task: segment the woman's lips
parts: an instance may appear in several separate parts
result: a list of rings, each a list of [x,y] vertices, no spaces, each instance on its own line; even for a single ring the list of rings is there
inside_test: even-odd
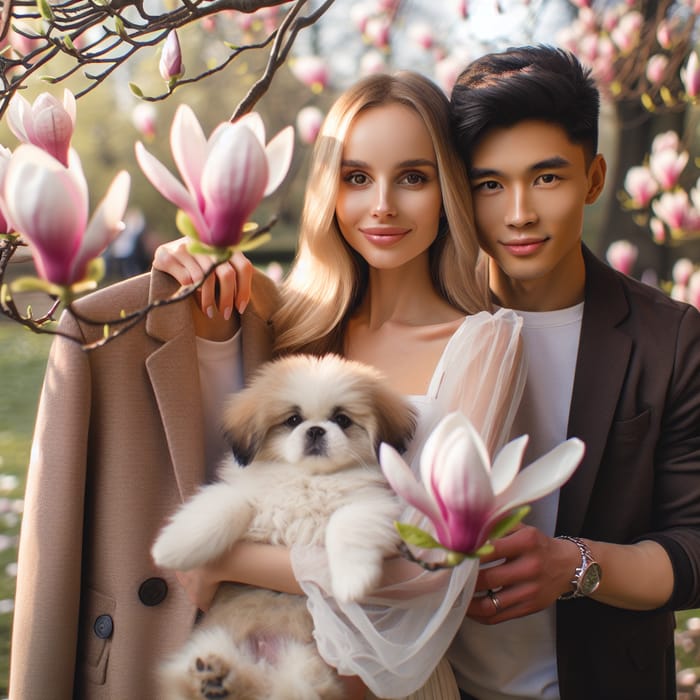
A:
[[[399,241],[410,232],[410,229],[395,227],[372,227],[370,228],[361,228],[360,231],[366,239],[376,245],[385,246],[389,246]]]

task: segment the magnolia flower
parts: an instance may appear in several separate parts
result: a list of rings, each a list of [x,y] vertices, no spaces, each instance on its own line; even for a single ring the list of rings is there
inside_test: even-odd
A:
[[[666,240],[666,228],[663,222],[659,218],[655,217],[651,217],[649,221],[649,226],[654,242],[658,244],[663,244]]]
[[[606,259],[612,268],[626,275],[630,275],[638,256],[638,250],[637,246],[626,240],[619,240],[612,243],[608,248],[606,255]]]
[[[663,54],[656,54],[651,56],[647,63],[646,72],[647,79],[654,85],[663,83],[665,78],[665,74],[669,61],[668,57]]]
[[[70,149],[67,168],[35,145],[26,144],[18,147],[12,155],[6,174],[2,195],[4,213],[15,229],[29,241],[39,277],[52,284],[67,287],[85,279],[89,263],[100,255],[123,228],[122,219],[129,195],[130,177],[126,171],[120,172],[113,180],[106,195],[88,223],[88,187],[77,153]]]
[[[66,88],[62,103],[49,93],[41,93],[31,104],[17,92],[10,102],[7,115],[9,128],[20,141],[32,144],[44,150],[64,165],[68,166],[68,154],[76,120],[76,103],[73,94]]]
[[[647,206],[653,197],[659,191],[659,185],[657,181],[653,176],[649,168],[642,166],[635,166],[629,169],[625,177],[624,184],[625,189],[630,196],[634,205],[639,208],[643,208]]]
[[[141,133],[144,138],[151,140],[156,136],[156,120],[157,118],[156,109],[152,103],[146,102],[139,102],[133,109],[131,115],[132,123],[137,130]]]
[[[164,43],[159,64],[159,71],[162,78],[169,83],[178,79],[184,74],[185,69],[182,58],[180,45],[176,30],[171,30],[168,34]]]
[[[653,151],[649,158],[649,168],[652,174],[663,190],[671,190],[677,184],[681,174],[688,162],[689,156],[687,150],[679,153],[674,150],[670,149],[659,150]]]
[[[468,419],[460,412],[449,414],[439,423],[426,442],[420,457],[421,484],[417,481],[411,469],[393,448],[386,444],[380,446],[380,461],[382,469],[391,487],[409,503],[429,518],[435,528],[437,543],[419,529],[398,523],[397,527],[409,543],[425,547],[439,547],[464,555],[479,555],[489,540],[502,535],[526,514],[522,507],[558,488],[570,478],[585,453],[583,443],[575,437],[564,442],[523,470],[520,466],[528,438],[524,435],[509,443],[500,451],[492,466],[483,441]],[[448,556],[448,563],[458,563],[461,558]],[[418,532],[419,538],[411,538]]]
[[[688,258],[683,257],[677,260],[674,264],[672,270],[672,278],[674,282],[679,285],[685,286],[688,284],[690,277],[694,270],[694,263]]]
[[[298,57],[290,61],[290,68],[294,76],[305,85],[317,93],[321,92],[328,84],[329,74],[327,62],[319,56],[311,55]]]
[[[10,150],[3,146],[0,146],[0,192],[2,190],[12,154]],[[5,234],[10,232],[12,228],[6,219],[1,206],[0,209],[0,234]]]
[[[652,207],[654,214],[672,230],[682,230],[689,214],[690,204],[688,193],[683,190],[678,190],[673,192],[667,192],[652,203]]]
[[[314,143],[319,132],[324,117],[322,112],[317,106],[308,106],[303,108],[298,112],[296,120],[296,126],[299,137],[302,143],[309,145]]]
[[[286,176],[292,157],[294,136],[292,127],[283,128],[266,146],[264,124],[257,112],[246,115],[234,123],[226,122],[219,125],[207,140],[193,111],[186,105],[181,105],[176,112],[171,128],[170,141],[173,156],[185,186],[139,142],[135,146],[137,160],[147,178],[164,197],[175,204],[188,218],[191,225],[185,233],[199,239],[205,245],[217,248],[227,248],[241,243],[244,225],[263,197],[273,192]]]
[[[387,68],[387,64],[384,55],[378,49],[370,49],[363,54],[360,60],[359,67],[360,76],[366,76],[386,72]]]
[[[700,61],[696,52],[694,50],[689,57],[685,67],[681,68],[680,75],[687,96],[692,99],[697,98],[700,93]]]

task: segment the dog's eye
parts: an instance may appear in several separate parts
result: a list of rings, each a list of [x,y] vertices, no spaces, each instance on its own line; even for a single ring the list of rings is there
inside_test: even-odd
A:
[[[302,418],[300,414],[296,413],[291,415],[284,421],[284,425],[288,427],[293,428],[297,426],[302,423]]]
[[[346,430],[348,428],[352,425],[352,421],[350,417],[343,413],[335,414],[331,420],[337,424],[342,430]]]

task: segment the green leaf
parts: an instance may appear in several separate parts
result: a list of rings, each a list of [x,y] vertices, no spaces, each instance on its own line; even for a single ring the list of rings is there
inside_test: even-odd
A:
[[[178,231],[184,236],[193,240],[198,241],[200,240],[199,236],[190,217],[182,210],[178,209],[176,216],[176,226]]]
[[[33,292],[42,292],[54,296],[62,297],[64,295],[66,288],[62,286],[56,285],[45,280],[39,278],[28,276],[24,276],[18,278],[10,283],[10,289],[12,293]]]
[[[130,91],[136,96],[140,98],[144,96],[144,94],[140,87],[134,83],[130,82],[128,83]]]
[[[37,0],[37,6],[41,16],[43,19],[50,22],[54,20],[54,14],[48,0]]]
[[[257,248],[268,242],[271,238],[271,234],[265,233],[256,236],[250,239],[243,239],[238,245],[233,248],[237,251],[246,252]]]
[[[395,522],[395,526],[402,540],[409,544],[420,548],[427,549],[444,548],[434,537],[416,526],[405,523]]]
[[[489,534],[489,540],[497,539],[503,536],[509,532],[529,513],[531,509],[529,505],[524,505],[517,509],[501,520],[496,523],[496,524]]]

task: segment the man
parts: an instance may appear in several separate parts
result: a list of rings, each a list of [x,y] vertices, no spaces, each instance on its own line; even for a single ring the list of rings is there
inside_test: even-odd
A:
[[[596,259],[581,241],[584,211],[602,192],[606,171],[604,157],[597,153],[599,94],[588,72],[568,53],[544,46],[518,48],[476,59],[458,78],[451,98],[460,151],[468,167],[480,244],[488,254],[489,280],[495,303],[521,311],[529,366],[527,387],[514,430],[531,434],[529,460],[571,435],[583,439],[587,449],[582,465],[559,493],[536,504],[526,525],[495,543],[495,550],[484,562],[476,588],[488,594],[475,597],[450,654],[464,697],[485,700],[525,698],[672,700],[675,696],[673,610],[700,606],[700,313],[616,272]]]
[[[11,651],[10,696],[13,700],[156,699],[155,681],[157,668],[165,655],[185,642],[197,612],[172,572],[157,569],[150,556],[151,543],[169,515],[212,473],[225,448],[217,430],[220,406],[226,392],[234,390],[272,353],[272,330],[268,320],[278,304],[275,284],[258,272],[252,276],[253,300],[240,316],[213,309],[214,277],[201,290],[205,308],[213,307],[208,318],[190,299],[153,310],[146,320],[100,348],[85,353],[78,344],[59,336],[52,346],[40,402],[29,470],[19,551],[17,590]],[[155,270],[87,296],[76,304],[82,317],[94,320],[119,318],[120,310],[130,312],[174,294],[179,286],[170,276]],[[92,325],[65,313],[59,330],[87,343],[101,339],[102,324]],[[222,288],[236,278],[227,264],[216,271]],[[252,270],[242,268],[243,288],[249,290]],[[203,276],[193,258],[193,278]]]

